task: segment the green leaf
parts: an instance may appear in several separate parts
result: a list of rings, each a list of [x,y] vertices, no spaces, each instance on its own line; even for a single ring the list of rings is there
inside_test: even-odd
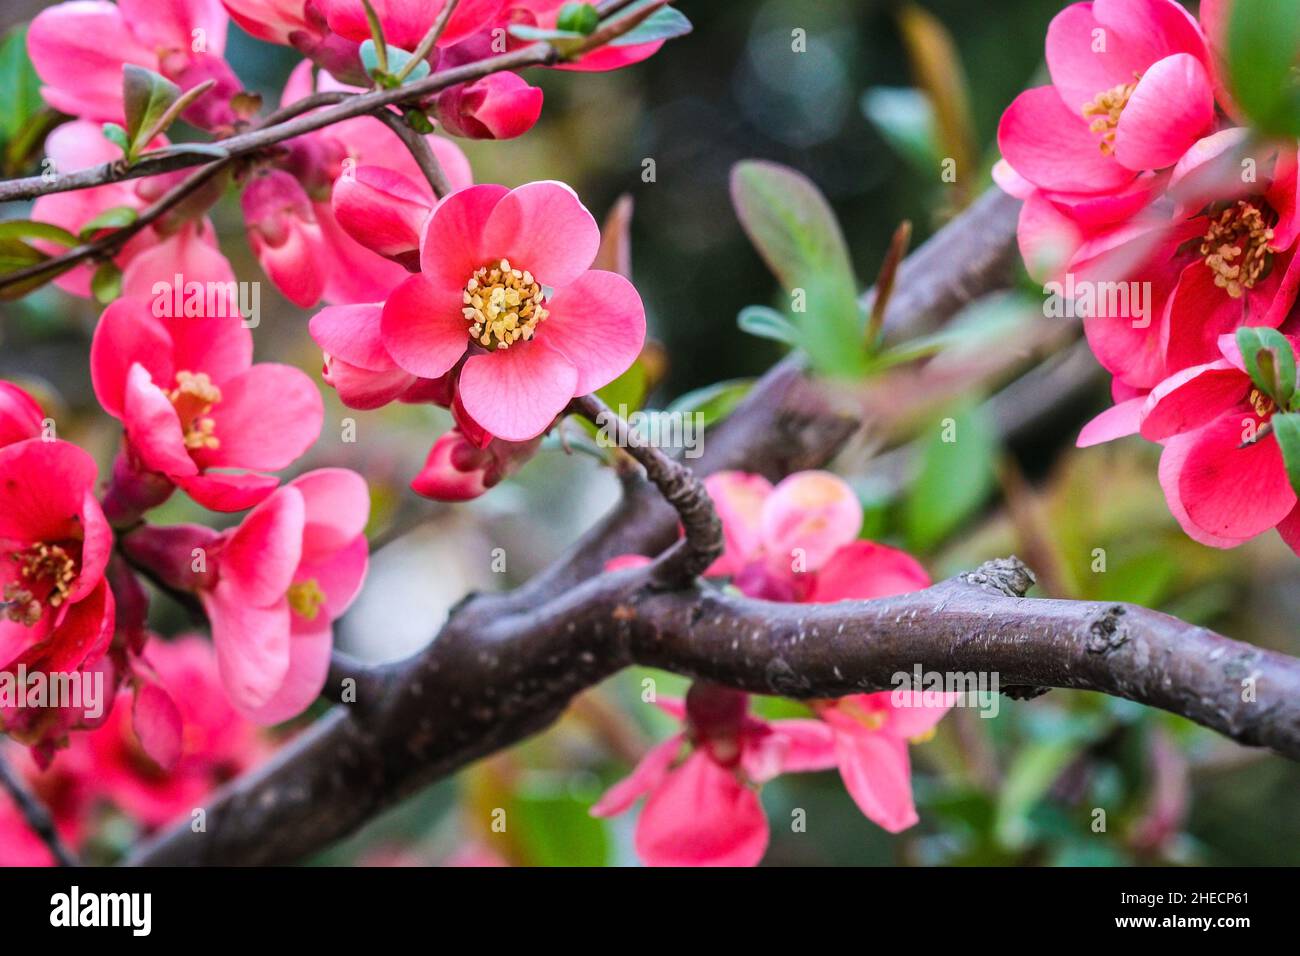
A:
[[[737,323],[742,331],[755,336],[780,342],[795,347],[799,346],[799,332],[787,317],[774,309],[763,306],[747,306],[738,314]]]
[[[0,141],[7,143],[17,138],[29,120],[43,109],[44,102],[39,92],[41,82],[32,65],[27,52],[27,27],[23,25],[10,30],[0,42],[0,85],[4,98],[4,108],[0,113]]]
[[[119,297],[122,291],[122,271],[110,260],[102,263],[92,276],[91,285],[91,291],[97,301],[102,305],[107,305]]]
[[[105,229],[117,229],[134,223],[138,218],[138,212],[134,209],[124,206],[117,206],[106,209],[84,224],[80,232],[80,237],[83,241],[91,239],[98,232]]]
[[[570,793],[567,788],[528,781],[515,792],[510,799],[508,816],[510,828],[528,866],[601,866],[607,864],[610,853],[610,843],[604,822],[590,815],[588,802]]]
[[[668,405],[664,412],[672,414],[685,414],[698,413],[702,415],[702,424],[706,428],[726,417],[737,407],[753,387],[754,379],[736,379],[713,384],[684,394]]]
[[[1274,414],[1271,420],[1274,432],[1281,448],[1288,477],[1293,489],[1300,495],[1300,412]]]
[[[58,243],[70,248],[80,244],[77,237],[61,227],[52,224],[27,220],[12,220],[0,222],[0,239],[40,239]]]
[[[686,16],[674,8],[665,6],[649,16],[635,27],[606,44],[611,47],[629,46],[652,42],[661,42],[688,34],[692,31],[693,25]]]
[[[131,147],[131,141],[125,129],[118,124],[114,123],[103,123],[102,130],[105,138],[119,147],[122,151],[124,155],[129,155]]]
[[[391,45],[386,46],[386,56],[381,58],[378,53],[378,49],[372,40],[366,40],[361,44],[360,55],[365,71],[374,78],[382,80],[391,80],[394,75],[402,70],[414,58],[412,53]],[[430,72],[429,61],[421,59],[403,79],[403,83],[409,83],[426,77]]]
[[[904,505],[903,522],[909,546],[912,550],[925,551],[939,544],[983,505],[993,487],[998,446],[995,428],[980,408],[973,406],[932,423],[930,436],[922,451],[918,475],[909,490]]]
[[[514,24],[507,29],[510,35],[527,42],[537,42],[542,41],[550,43],[563,57],[581,48],[586,41],[587,37],[575,31],[565,30],[544,29],[523,24]]]
[[[6,275],[44,262],[51,257],[18,238],[0,238],[0,275]],[[0,290],[0,300],[15,300],[42,286],[75,267],[76,263],[69,262],[50,269]]]
[[[792,297],[791,319],[798,330],[800,343],[817,370],[825,374],[852,377],[863,374],[868,356],[862,337],[862,317],[857,304],[857,285],[844,239],[830,206],[815,185],[803,175],[791,169],[765,161],[743,161],[732,168],[731,185],[733,203],[743,227],[763,259]]]
[[[1256,387],[1269,396],[1283,409],[1290,408],[1296,389],[1297,373],[1295,355],[1289,340],[1275,329],[1267,327],[1242,327],[1237,330],[1235,337],[1247,371]]]
[[[587,36],[593,33],[599,24],[600,16],[595,7],[589,3],[575,2],[568,2],[561,7],[557,16],[556,25],[558,30],[575,32]]]
[[[127,151],[128,158],[133,158],[151,139],[154,131],[172,106],[181,97],[181,89],[174,83],[157,73],[133,64],[125,64],[123,68],[124,86],[123,90],[126,122],[125,128],[129,144]]]
[[[845,242],[836,218],[819,189],[804,174],[769,161],[749,160],[734,165],[731,175],[731,196],[738,216],[745,231],[766,263],[788,291],[806,286],[813,276],[827,276],[856,288],[856,283]]]
[[[861,101],[862,111],[890,146],[912,166],[927,173],[937,167],[939,156],[934,108],[928,97],[920,89],[877,87],[865,91]]]
[[[1232,4],[1228,26],[1227,51],[1229,86],[1237,104],[1257,127],[1267,134],[1300,135],[1300,83],[1294,70],[1300,58],[1300,13],[1295,0],[1237,0]]]

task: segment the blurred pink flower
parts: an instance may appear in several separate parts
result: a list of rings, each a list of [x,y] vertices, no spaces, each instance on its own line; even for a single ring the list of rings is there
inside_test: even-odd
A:
[[[45,415],[36,400],[20,387],[11,382],[0,380],[0,448],[15,442],[38,437],[42,434]]]

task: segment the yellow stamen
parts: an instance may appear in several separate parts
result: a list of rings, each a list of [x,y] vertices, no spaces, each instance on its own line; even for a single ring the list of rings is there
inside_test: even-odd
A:
[[[20,574],[30,582],[49,581],[50,591],[44,602],[55,609],[65,601],[77,576],[76,562],[63,547],[38,542],[22,552],[14,553],[18,561]]]
[[[1099,146],[1101,152],[1108,156],[1113,154],[1116,130],[1121,114],[1136,87],[1138,78],[1135,73],[1135,82],[1127,84],[1121,84],[1100,93],[1081,109],[1084,118],[1090,120],[1090,130],[1095,133],[1102,134]]]
[[[1215,274],[1215,285],[1226,290],[1229,296],[1234,299],[1242,297],[1246,290],[1252,289],[1271,263],[1272,250],[1268,247],[1274,236],[1274,230],[1267,225],[1263,212],[1249,201],[1239,201],[1209,219],[1209,227],[1198,249],[1206,264]]]
[[[1262,392],[1258,389],[1252,388],[1249,398],[1249,402],[1256,414],[1262,419],[1266,419],[1270,417],[1276,406],[1272,398]]]
[[[176,410],[184,429],[184,440],[187,448],[193,450],[205,448],[214,449],[219,447],[221,441],[214,435],[215,421],[208,416],[215,404],[221,400],[221,392],[206,373],[195,373],[183,370],[176,373],[177,387],[169,392],[168,397]]]
[[[479,268],[467,282],[462,296],[463,306],[462,313],[468,324],[468,335],[479,345],[490,350],[505,349],[516,342],[531,339],[538,324],[547,318],[548,310],[544,308],[544,294],[542,288],[529,271],[513,268],[507,259],[499,259]]]
[[[14,583],[5,584],[3,592],[3,602],[0,603],[3,607],[4,617],[11,621],[30,627],[38,622],[42,614],[42,607],[30,591],[20,587]]]
[[[315,619],[326,599],[326,595],[315,578],[310,578],[290,585],[287,594],[287,599],[293,612],[305,619],[310,621]]]

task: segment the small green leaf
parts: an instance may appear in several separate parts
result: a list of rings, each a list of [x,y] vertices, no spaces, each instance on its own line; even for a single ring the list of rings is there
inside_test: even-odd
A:
[[[561,7],[557,16],[556,25],[558,30],[574,32],[587,36],[594,32],[600,21],[600,15],[594,6],[589,3],[577,2],[568,2]]]
[[[52,224],[28,220],[12,220],[0,222],[0,239],[26,239],[30,238],[51,241],[70,248],[80,244],[77,237],[61,227]]]
[[[1271,423],[1281,449],[1289,481],[1293,489],[1300,495],[1300,412],[1274,413]]]
[[[92,276],[91,285],[91,290],[96,300],[102,305],[107,305],[119,297],[122,291],[122,271],[110,260],[102,263]]]
[[[876,87],[866,91],[861,103],[864,114],[891,147],[916,169],[929,172],[937,165],[939,156],[934,108],[929,99],[923,92],[914,88],[898,88]]]
[[[388,46],[383,31],[381,22],[370,0],[361,0],[371,35],[370,42],[370,53],[374,60],[374,65],[366,64],[366,71],[373,75],[377,73],[386,74],[390,71],[387,61],[387,52]],[[363,64],[367,61],[363,45],[362,56]]]
[[[702,425],[706,428],[728,416],[743,400],[753,387],[754,379],[736,379],[713,384],[681,395],[664,410],[667,414],[685,414],[698,413],[702,415]]]
[[[413,54],[392,45],[387,46],[385,56],[381,57],[377,48],[372,40],[366,40],[361,44],[360,55],[363,66],[369,75],[387,85],[397,85],[394,76],[413,60]],[[431,72],[428,61],[422,59],[413,66],[410,71],[403,79],[404,84],[426,77]]]
[[[0,113],[0,142],[7,143],[17,138],[28,121],[45,107],[39,92],[41,82],[32,65],[27,52],[27,27],[23,25],[10,30],[0,42],[0,90],[4,91],[5,108]]]
[[[748,306],[741,310],[738,316],[737,323],[741,330],[751,335],[776,341],[795,347],[799,345],[799,332],[786,316],[771,308],[763,306]]]
[[[998,451],[996,433],[986,414],[979,407],[973,406],[930,424],[932,431],[922,451],[919,474],[909,489],[904,505],[903,522],[910,549],[925,551],[939,544],[969,518],[983,505],[993,487],[995,479],[995,462]]]
[[[147,145],[152,133],[172,106],[181,97],[181,89],[174,83],[157,73],[130,63],[123,66],[124,86],[123,90],[126,122],[125,128],[129,144],[127,151],[128,158],[132,158]]]
[[[0,275],[5,275],[46,262],[50,257],[18,238],[0,237]],[[69,262],[51,268],[36,275],[0,289],[0,300],[15,300],[44,285],[76,266],[76,262]]]
[[[134,209],[125,206],[109,207],[100,213],[85,224],[80,231],[80,237],[83,241],[91,239],[98,232],[105,229],[117,229],[134,223],[138,218],[138,212]]]
[[[1293,136],[1300,133],[1300,85],[1295,68],[1300,60],[1300,17],[1295,0],[1238,0],[1230,6],[1227,42],[1227,68],[1230,89],[1237,104],[1257,127],[1266,133]]]
[[[1296,360],[1291,344],[1286,337],[1275,329],[1267,327],[1240,327],[1235,336],[1247,371],[1256,387],[1269,396],[1282,408],[1289,409],[1295,395],[1297,379]]]
[[[537,42],[542,41],[550,43],[563,57],[580,49],[587,39],[584,35],[575,31],[565,30],[549,30],[522,24],[514,24],[507,29],[510,35],[527,42]]]
[[[129,155],[131,146],[130,139],[125,129],[116,123],[104,123],[102,128],[105,138],[120,148],[124,155]]]
[[[665,6],[652,14],[632,29],[609,42],[610,47],[630,46],[653,42],[660,42],[679,37],[690,33],[693,28],[691,21],[677,9]]]

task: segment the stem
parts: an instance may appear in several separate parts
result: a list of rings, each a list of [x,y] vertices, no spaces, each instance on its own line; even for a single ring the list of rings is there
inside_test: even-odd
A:
[[[411,128],[403,118],[386,109],[376,112],[375,117],[389,127],[399,138],[415,160],[433,190],[436,197],[441,198],[447,195],[451,190],[450,184],[436,156],[424,135]]]
[[[413,53],[412,57],[393,78],[400,84],[405,79],[418,63],[426,58],[445,29],[450,18],[458,4],[460,0],[449,0],[444,7]]]
[[[675,586],[691,581],[711,565],[723,551],[724,543],[721,523],[701,479],[688,467],[656,448],[595,395],[591,394],[573,400],[569,408],[598,426],[609,429],[613,443],[624,450],[644,467],[648,478],[678,514],[685,533],[684,538],[673,545],[655,561],[655,579],[666,586]]]

